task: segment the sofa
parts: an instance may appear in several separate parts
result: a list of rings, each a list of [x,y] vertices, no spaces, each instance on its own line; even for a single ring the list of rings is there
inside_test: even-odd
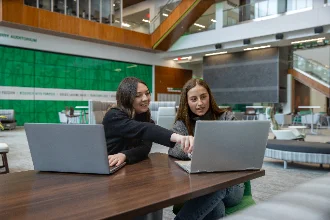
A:
[[[151,114],[151,117],[153,121],[157,124],[158,113],[159,107],[174,107],[176,106],[175,101],[151,101],[149,106]]]
[[[15,111],[12,109],[1,109],[0,111],[0,115],[6,117],[5,119],[1,119],[1,122],[5,130],[11,130],[15,129],[17,124],[15,118]]]
[[[326,143],[308,142],[292,140],[268,140],[265,153],[265,157],[282,160],[284,161],[284,169],[288,168],[287,167],[287,162],[298,162],[322,164],[330,164],[330,145]]]
[[[97,101],[89,100],[88,103],[88,107],[89,107],[88,111],[89,119],[89,124],[101,124],[104,116],[108,109],[116,105],[116,101]],[[159,108],[160,107],[174,107],[175,109],[175,102],[161,101],[151,101],[149,106],[152,120],[154,120],[157,125],[158,112]]]

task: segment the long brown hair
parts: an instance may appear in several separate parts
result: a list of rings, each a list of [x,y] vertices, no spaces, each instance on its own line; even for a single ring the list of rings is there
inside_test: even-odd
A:
[[[188,104],[188,94],[187,96],[188,91],[198,85],[204,87],[207,91],[209,95],[210,106],[208,111],[210,111],[212,116],[215,121],[217,119],[226,111],[219,108],[211,92],[209,87],[205,81],[201,79],[190,79],[190,80],[186,82],[182,90],[181,95],[179,108],[177,113],[176,120],[177,121],[179,120],[184,122],[184,123],[187,128],[189,135],[193,135],[193,127],[194,129],[193,123],[194,123],[192,119],[194,114],[193,113],[190,109],[189,105]]]
[[[145,82],[135,77],[125,77],[121,82],[118,87],[116,94],[117,105],[116,108],[120,109],[128,114],[130,118],[134,118],[135,116],[135,111],[133,107],[133,103],[136,97],[137,91],[138,83],[141,83],[147,86]],[[142,114],[146,114],[146,121],[150,123],[151,119],[150,109],[145,113]]]

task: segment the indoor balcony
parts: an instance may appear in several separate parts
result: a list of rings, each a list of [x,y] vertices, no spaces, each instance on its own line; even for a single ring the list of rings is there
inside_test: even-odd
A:
[[[63,1],[59,0],[4,0],[0,2],[0,25],[14,28],[43,33],[106,44],[128,47],[143,50],[159,50],[166,51],[175,41],[181,37],[184,33],[216,0],[172,0],[164,1],[152,0],[148,1],[140,0],[70,0]]]

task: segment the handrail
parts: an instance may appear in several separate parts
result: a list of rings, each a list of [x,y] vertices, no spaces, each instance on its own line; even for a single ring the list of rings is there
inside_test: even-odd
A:
[[[178,2],[177,3],[170,13],[168,13],[168,17],[180,3],[183,0],[168,0],[166,4],[162,6],[161,7],[159,11],[150,21],[150,33],[153,33],[160,25],[165,19],[161,22],[160,20],[161,16],[164,12],[164,9],[170,4],[174,3]],[[160,22],[157,22],[158,21]]]
[[[150,23],[154,22],[155,19],[160,16],[160,14],[165,7],[166,6],[171,3],[172,3],[173,0],[168,0],[166,4],[162,6],[161,7],[159,11],[154,17],[154,19],[153,17],[150,21]]]
[[[303,71],[303,72],[317,78],[319,80],[320,80],[330,86],[330,68],[325,66],[326,65],[321,64],[318,62],[311,59],[308,59],[303,57],[296,54],[293,54],[293,67]]]
[[[296,56],[308,61],[316,64],[323,67],[323,68],[328,69],[330,70],[330,67],[328,67],[325,65],[315,60],[306,58],[297,54],[293,54],[293,56]]]

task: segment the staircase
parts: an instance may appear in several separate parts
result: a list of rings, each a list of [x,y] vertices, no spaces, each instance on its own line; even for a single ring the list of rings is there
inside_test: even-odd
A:
[[[320,92],[329,98],[330,98],[330,68],[318,62],[313,60],[307,59],[298,55],[294,54],[293,61],[293,69],[290,69],[289,72],[295,79],[307,86],[316,90]]]

